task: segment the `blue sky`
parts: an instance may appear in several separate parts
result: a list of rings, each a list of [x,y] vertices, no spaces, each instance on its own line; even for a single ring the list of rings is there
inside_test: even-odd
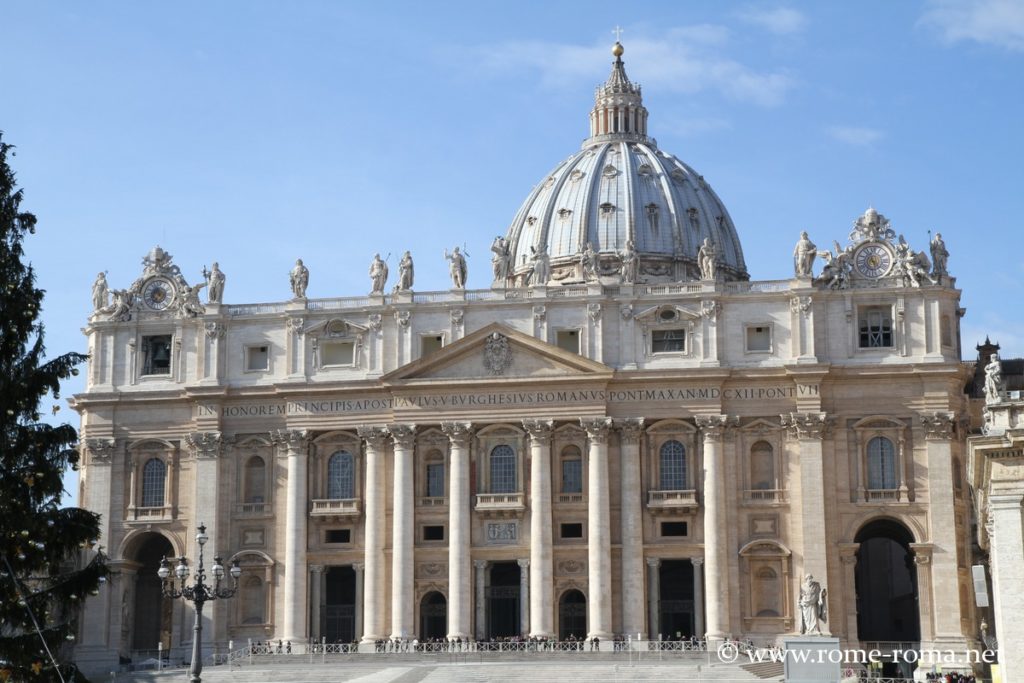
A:
[[[942,232],[951,254],[949,266],[963,292],[965,357],[986,334],[1002,344],[1005,356],[1024,356],[1021,160],[1024,154],[1024,0],[812,2],[309,2],[44,2],[9,0],[0,7],[4,77],[0,92],[0,128],[19,151],[12,161],[40,229],[26,246],[47,294],[44,316],[51,351],[82,350],[91,281],[104,269],[113,288],[127,286],[141,271],[140,258],[157,243],[168,250],[191,282],[215,259],[227,276],[226,303],[273,301],[288,298],[287,271],[298,256],[311,268],[311,297],[358,295],[370,290],[366,270],[373,254],[414,253],[419,291],[448,287],[443,248],[467,245],[470,288],[489,286],[488,244],[505,229],[526,193],[585,138],[594,87],[608,76],[613,26],[622,25],[627,73],[642,86],[657,143],[701,172],[731,210],[753,279],[789,277],[793,244],[803,229],[822,247],[846,238],[852,221],[872,204],[917,248],[926,249],[927,230]]]

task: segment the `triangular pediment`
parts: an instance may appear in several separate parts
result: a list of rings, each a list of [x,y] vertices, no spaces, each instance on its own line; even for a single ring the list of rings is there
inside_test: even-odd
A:
[[[492,380],[561,378],[577,376],[581,378],[597,378],[610,377],[612,369],[605,365],[539,340],[500,323],[492,323],[443,348],[427,357],[401,367],[383,376],[382,381],[389,383],[418,380]]]

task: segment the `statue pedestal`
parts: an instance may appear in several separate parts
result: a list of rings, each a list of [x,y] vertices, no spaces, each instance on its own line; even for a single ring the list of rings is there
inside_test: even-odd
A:
[[[783,639],[783,645],[786,652],[784,680],[788,683],[838,683],[841,679],[843,653],[838,638],[819,636],[791,636]]]
[[[392,300],[398,303],[413,303],[413,294],[412,290],[396,290],[392,296]],[[382,305],[383,301],[381,301]]]

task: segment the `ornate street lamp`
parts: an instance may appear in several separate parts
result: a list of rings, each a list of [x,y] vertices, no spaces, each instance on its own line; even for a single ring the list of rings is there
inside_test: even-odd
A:
[[[192,657],[189,673],[191,683],[201,683],[202,657],[201,651],[202,613],[205,602],[232,597],[236,593],[241,570],[237,560],[233,561],[230,570],[232,584],[230,588],[221,586],[225,571],[220,557],[215,557],[211,569],[214,579],[213,587],[206,584],[206,575],[203,562],[203,548],[208,539],[205,524],[200,524],[196,538],[199,548],[199,557],[193,585],[185,585],[190,573],[187,559],[183,556],[178,559],[178,563],[172,571],[179,582],[177,588],[174,580],[171,576],[172,570],[165,555],[161,562],[157,575],[161,578],[163,595],[173,599],[182,598],[195,604],[195,618]]]

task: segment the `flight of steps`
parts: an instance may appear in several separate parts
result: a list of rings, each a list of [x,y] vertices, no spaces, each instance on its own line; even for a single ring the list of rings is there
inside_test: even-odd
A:
[[[237,663],[230,668],[226,666],[209,667],[202,672],[202,681],[212,683],[363,683],[485,683],[506,681],[510,683],[562,683],[582,679],[589,683],[629,681],[663,681],[670,680],[735,682],[767,680],[781,681],[781,673],[760,665],[742,667],[738,665],[708,664],[704,656],[632,659],[619,655],[572,653],[567,656],[551,653],[546,657],[539,653],[506,653],[497,658],[492,653],[483,659],[445,655],[360,655],[332,658],[325,662],[267,661]],[[117,674],[116,683],[185,683],[188,679],[187,673],[181,669],[172,671]]]

